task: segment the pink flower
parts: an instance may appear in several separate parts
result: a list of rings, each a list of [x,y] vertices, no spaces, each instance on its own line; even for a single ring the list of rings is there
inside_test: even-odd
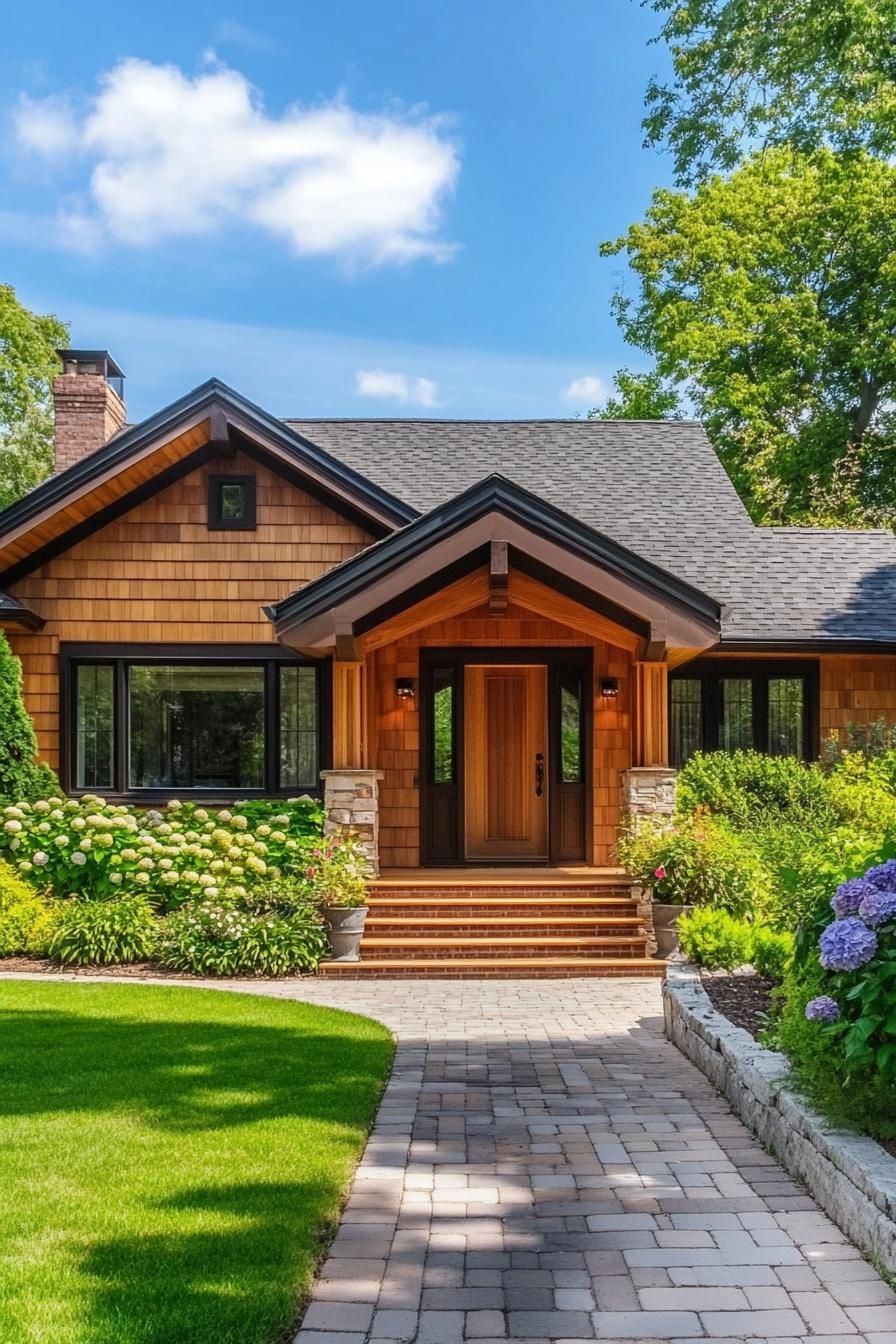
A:
[[[661,880],[665,879],[667,875],[666,870],[664,866],[661,865],[655,869],[654,875],[656,879]]]
[[[312,867],[307,867],[305,870],[305,876],[310,880],[314,878],[315,874],[315,869]]]

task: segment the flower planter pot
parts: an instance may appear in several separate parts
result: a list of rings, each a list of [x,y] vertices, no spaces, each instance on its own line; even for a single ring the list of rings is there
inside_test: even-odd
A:
[[[657,944],[655,956],[659,959],[667,959],[679,950],[677,928],[678,917],[689,912],[693,909],[692,905],[660,903],[655,900],[652,904],[654,931]]]
[[[360,944],[368,911],[368,907],[338,906],[323,906],[322,913],[333,955],[332,960],[342,962],[360,962]]]

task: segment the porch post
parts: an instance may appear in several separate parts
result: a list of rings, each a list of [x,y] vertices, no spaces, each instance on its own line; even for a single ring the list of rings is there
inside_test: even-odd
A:
[[[320,774],[324,785],[325,835],[351,835],[356,839],[366,856],[371,873],[375,875],[379,870],[379,784],[383,772],[366,767],[367,754],[364,729],[365,667],[364,662],[335,659],[333,663],[332,687],[333,713],[333,767]]]
[[[622,774],[623,810],[630,815],[671,815],[675,810],[676,771],[669,767],[668,738],[668,663],[641,661],[635,664],[635,692],[633,746],[634,766]]]
[[[364,664],[357,661],[333,661],[333,765],[337,768],[361,767],[365,764],[365,747],[363,731]]]

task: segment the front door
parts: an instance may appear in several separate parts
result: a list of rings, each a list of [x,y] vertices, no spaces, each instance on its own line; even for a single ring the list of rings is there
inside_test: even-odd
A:
[[[544,861],[548,856],[548,686],[546,666],[467,665],[464,676],[465,725],[464,738],[465,772],[465,846],[467,861],[523,860]]]

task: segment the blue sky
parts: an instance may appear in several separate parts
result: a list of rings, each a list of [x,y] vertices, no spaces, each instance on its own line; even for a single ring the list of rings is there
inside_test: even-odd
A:
[[[418,0],[232,3],[159,0],[90,14],[48,1],[15,6],[5,18],[0,74],[6,104],[0,180],[2,275],[27,303],[71,321],[73,345],[109,348],[125,369],[130,417],[144,416],[213,373],[280,415],[560,416],[585,411],[621,363],[643,367],[643,357],[624,346],[608,308],[622,263],[597,257],[597,244],[640,216],[654,188],[670,180],[669,161],[641,148],[642,98],[649,76],[666,71],[666,52],[649,42],[657,19],[633,0]]]

